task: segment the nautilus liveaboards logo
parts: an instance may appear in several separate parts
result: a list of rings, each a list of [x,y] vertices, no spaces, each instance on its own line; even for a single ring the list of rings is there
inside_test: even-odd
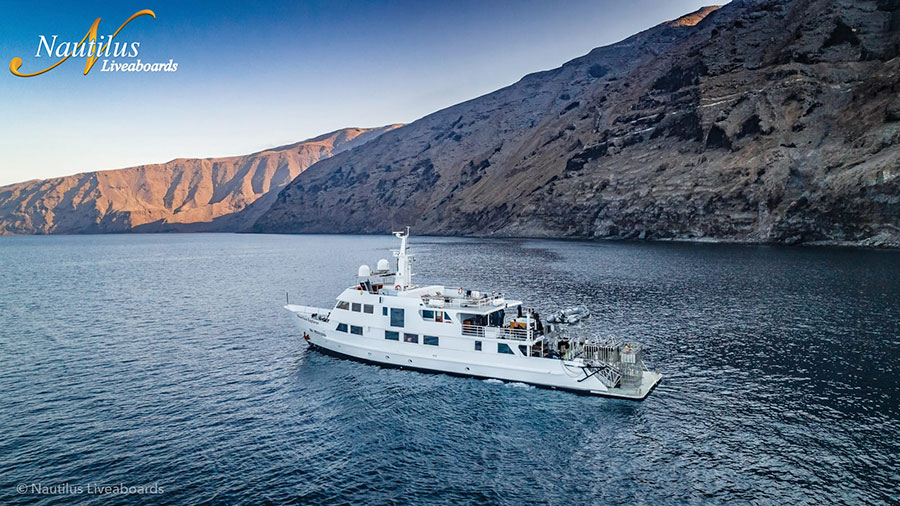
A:
[[[124,21],[115,32],[109,35],[98,35],[101,18],[97,18],[79,42],[62,40],[59,35],[38,35],[37,49],[34,59],[53,58],[62,58],[49,66],[33,72],[20,72],[24,61],[19,57],[12,58],[9,65],[10,73],[20,77],[32,77],[43,74],[61,65],[70,58],[85,58],[84,75],[88,74],[102,57],[101,72],[176,72],[179,64],[170,58],[167,62],[144,62],[139,58],[141,42],[134,40],[130,41],[117,38],[125,27],[137,18],[148,16],[155,19],[157,15],[151,10],[145,9],[137,12]],[[42,62],[38,62],[38,69]]]

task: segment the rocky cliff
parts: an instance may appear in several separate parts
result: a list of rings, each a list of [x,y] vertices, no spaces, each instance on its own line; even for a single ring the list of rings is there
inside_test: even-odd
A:
[[[720,9],[708,8],[594,51],[555,70],[529,75],[510,87],[432,114],[359,147],[318,163],[285,187],[253,228],[260,232],[382,232],[408,224],[418,233],[590,238],[705,239],[789,243],[846,243],[900,247],[900,0],[735,0]]]
[[[65,177],[32,181],[0,187],[0,234],[88,233],[183,230],[188,231],[239,230],[252,224],[271,204],[280,189],[308,167],[320,160],[361,145],[400,125],[392,125],[374,129],[348,128],[297,143],[243,156],[197,159],[177,159],[170,162],[123,169],[84,173]]]

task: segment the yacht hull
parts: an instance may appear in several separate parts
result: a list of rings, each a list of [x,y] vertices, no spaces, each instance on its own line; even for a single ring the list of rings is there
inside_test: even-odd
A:
[[[565,390],[577,393],[640,401],[645,399],[661,380],[661,374],[645,370],[640,387],[632,388],[607,388],[598,376],[591,376],[583,369],[580,363],[546,358],[497,355],[488,351],[463,351],[423,345],[341,333],[330,329],[330,325],[295,313],[295,320],[304,337],[314,349],[332,355],[377,365],[458,376],[523,383],[545,388]]]

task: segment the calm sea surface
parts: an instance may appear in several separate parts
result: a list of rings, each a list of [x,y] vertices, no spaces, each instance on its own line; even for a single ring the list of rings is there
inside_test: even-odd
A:
[[[381,368],[338,359],[308,350],[282,306],[288,291],[292,303],[329,306],[363,263],[374,265],[397,242],[393,237],[208,235],[0,237],[0,503],[247,503],[485,503],[520,504],[661,503],[745,501],[782,504],[899,502],[900,491],[900,252],[693,244],[656,244],[411,238],[418,281],[496,289],[543,309],[585,303],[594,314],[587,324],[598,333],[640,340],[650,364],[665,375],[658,389],[643,403],[582,396],[524,386]],[[97,496],[91,489],[156,485],[156,495]]]

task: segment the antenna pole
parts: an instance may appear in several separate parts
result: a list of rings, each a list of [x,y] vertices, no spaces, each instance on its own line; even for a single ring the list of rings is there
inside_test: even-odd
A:
[[[397,256],[397,272],[395,278],[395,286],[400,286],[401,291],[411,286],[411,261],[407,252],[408,240],[410,229],[411,228],[407,226],[405,231],[400,231],[394,232],[394,235],[401,240],[401,244],[400,249],[395,251],[395,256]]]

